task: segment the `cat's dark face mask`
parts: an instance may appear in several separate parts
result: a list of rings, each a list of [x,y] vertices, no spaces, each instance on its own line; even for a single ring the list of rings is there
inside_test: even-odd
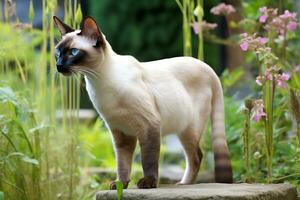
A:
[[[103,36],[94,19],[90,17],[86,17],[82,22],[81,29],[76,31],[72,28],[64,23],[58,18],[54,15],[53,19],[61,34],[62,38],[60,42],[56,47],[55,51],[56,65],[57,71],[67,76],[72,74],[72,72],[80,71],[81,66],[89,66],[93,59],[91,59],[91,52],[97,52],[101,49],[105,49],[105,40]],[[90,50],[75,48],[76,41],[80,37],[84,37],[87,41],[91,42]]]
[[[67,76],[72,74],[72,66],[74,66],[78,65],[82,62],[84,58],[86,53],[82,50],[75,48],[70,48],[66,46],[65,47],[63,42],[62,44],[58,46],[55,50],[55,54],[57,71]]]

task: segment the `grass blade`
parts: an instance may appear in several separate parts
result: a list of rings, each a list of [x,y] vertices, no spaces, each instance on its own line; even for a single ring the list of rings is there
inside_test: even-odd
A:
[[[116,183],[117,191],[118,200],[122,200],[123,196],[123,183],[121,181],[117,181]]]
[[[0,191],[0,200],[4,200],[4,193]]]

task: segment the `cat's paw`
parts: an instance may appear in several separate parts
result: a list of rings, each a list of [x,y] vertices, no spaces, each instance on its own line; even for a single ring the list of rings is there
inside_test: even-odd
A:
[[[114,181],[110,183],[110,190],[116,190],[117,188],[117,181]],[[129,181],[128,181],[124,183],[123,181],[123,189],[127,189]]]
[[[116,181],[114,181],[110,183],[110,190],[116,190],[117,189],[116,185]]]
[[[140,179],[137,184],[138,188],[141,189],[157,188],[157,178],[153,177],[145,177],[141,179]]]

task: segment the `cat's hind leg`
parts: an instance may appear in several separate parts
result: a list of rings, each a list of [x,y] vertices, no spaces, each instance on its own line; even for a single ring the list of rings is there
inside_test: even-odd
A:
[[[193,122],[186,128],[186,130],[178,134],[179,139],[183,147],[185,155],[186,161],[186,167],[184,175],[179,184],[192,184],[196,181],[200,167],[201,161],[203,156],[199,144],[202,135],[204,131],[210,115],[211,111],[211,104],[210,106],[211,96],[210,91],[203,92],[202,90],[203,94],[198,96],[198,98],[196,102],[200,102],[198,106],[198,113],[194,118]]]
[[[137,138],[133,136],[129,136],[119,131],[113,129],[112,134],[112,135],[114,139],[114,147],[117,163],[117,180],[122,181],[124,189],[125,187],[126,189],[130,180],[131,167],[133,154],[136,146]],[[110,189],[115,190],[116,188],[116,183],[115,181],[111,183],[110,188]]]
[[[186,167],[184,175],[182,179],[179,184],[191,184],[195,183],[200,167],[202,157],[202,153],[200,148],[199,145],[199,141],[200,137],[194,130],[189,128],[178,136],[183,147],[185,153],[186,163]]]

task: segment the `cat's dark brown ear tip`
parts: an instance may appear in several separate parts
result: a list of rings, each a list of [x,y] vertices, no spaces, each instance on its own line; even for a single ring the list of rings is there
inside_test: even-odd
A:
[[[53,19],[55,24],[58,28],[62,36],[66,34],[74,31],[74,29],[63,22],[56,16],[53,16]]]
[[[95,22],[96,24],[96,20],[91,16],[87,16],[83,18],[82,22],[83,22],[87,20],[91,20]]]
[[[89,27],[97,25],[95,26],[98,26],[96,21],[93,17],[89,16],[88,16],[84,17],[84,18],[81,23],[81,29],[83,29],[85,25],[89,26]]]
[[[56,25],[57,25],[57,22],[61,21],[57,16],[53,16],[53,19]]]

